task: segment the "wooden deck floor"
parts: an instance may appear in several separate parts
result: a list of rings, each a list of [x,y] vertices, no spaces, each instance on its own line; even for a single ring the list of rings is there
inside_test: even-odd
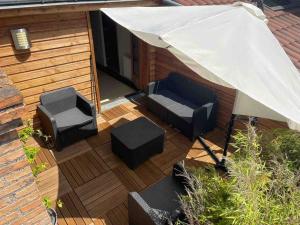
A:
[[[181,160],[185,159],[188,165],[195,166],[201,166],[205,163],[209,163],[213,162],[198,142],[193,143],[183,136],[177,131],[161,121],[152,114],[148,112],[142,104],[129,102],[105,112],[98,118],[99,134],[82,141],[71,146],[61,152],[53,152],[43,147],[36,162],[46,162],[48,166],[47,170],[38,175],[37,180],[38,187],[43,196],[49,196],[52,200],[61,199],[64,203],[64,207],[58,210],[58,225],[80,225],[89,224],[112,225],[124,225],[128,224],[127,208],[127,196],[129,191],[140,191],[170,174],[173,164]],[[166,130],[165,150],[162,153],[151,158],[135,170],[131,170],[112,153],[110,141],[110,132],[111,128],[135,119],[141,116],[145,116],[157,123]],[[209,144],[214,150],[220,154],[224,139],[223,133],[219,129],[207,135],[207,140]]]

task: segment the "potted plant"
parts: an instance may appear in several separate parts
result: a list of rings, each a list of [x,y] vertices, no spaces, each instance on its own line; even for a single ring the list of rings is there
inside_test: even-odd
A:
[[[56,210],[52,208],[52,202],[48,196],[45,196],[42,201],[43,205],[46,207],[48,215],[49,215],[52,225],[57,225],[57,214]],[[58,208],[62,208],[63,206],[63,202],[59,199],[56,204]]]

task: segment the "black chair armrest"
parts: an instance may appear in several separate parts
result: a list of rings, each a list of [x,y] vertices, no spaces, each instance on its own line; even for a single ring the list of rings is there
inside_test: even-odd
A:
[[[210,102],[208,103],[207,103],[203,105],[202,104],[202,108],[206,108],[207,121],[209,119],[212,113],[213,109],[215,105],[215,103]]]
[[[57,137],[57,127],[55,119],[51,113],[42,105],[38,105],[37,110],[38,115],[40,120],[43,125],[44,132],[48,135],[49,135],[55,140]]]
[[[76,106],[80,109],[87,114],[96,118],[96,110],[95,105],[82,95],[78,92],[76,93],[77,95],[77,99]]]
[[[146,95],[154,94],[155,93],[159,90],[169,89],[168,88],[168,79],[163,79],[155,81],[149,83],[147,86],[146,91]]]
[[[164,225],[166,221],[167,220],[162,220],[156,213],[144,200],[137,192],[130,192],[128,196],[128,206],[129,224],[132,225]]]
[[[205,125],[205,124],[207,120],[207,108],[203,107],[198,107],[200,108],[195,109],[193,113],[193,116],[192,121],[194,126],[200,126],[198,125],[202,126]]]
[[[152,82],[148,83],[147,87],[146,88],[146,95],[149,95],[155,93],[155,87],[157,82],[153,81],[155,82]]]

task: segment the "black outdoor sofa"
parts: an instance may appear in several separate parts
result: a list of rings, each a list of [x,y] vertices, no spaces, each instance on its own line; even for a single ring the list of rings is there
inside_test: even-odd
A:
[[[68,87],[45,93],[40,96],[40,104],[37,109],[39,117],[44,133],[51,136],[55,147],[59,152],[63,148],[87,137],[97,134],[96,110],[94,104],[89,102],[86,98],[79,93],[72,87]]]
[[[185,76],[177,73],[172,72],[165,79],[149,83],[146,90],[147,100],[147,108],[159,116],[164,121],[179,129],[184,135],[193,140],[198,136],[205,134],[205,133],[214,129],[216,125],[216,119],[218,103],[216,94],[211,90],[198,84]]]
[[[176,220],[180,219],[180,220],[184,221],[185,217],[183,212],[181,208],[179,197],[181,195],[185,195],[186,191],[189,186],[186,177],[182,176],[184,172],[183,166],[181,162],[174,165],[172,175],[164,178],[160,181],[156,183],[144,190],[139,193],[135,192],[130,192],[128,199],[128,205],[129,225],[162,225],[175,224]]]

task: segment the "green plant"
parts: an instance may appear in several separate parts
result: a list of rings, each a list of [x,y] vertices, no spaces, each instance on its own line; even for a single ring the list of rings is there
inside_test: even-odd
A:
[[[287,225],[296,225],[300,224],[300,210],[299,205],[300,199],[299,174],[298,159],[294,159],[295,156],[299,156],[299,147],[300,139],[299,134],[291,131],[277,131],[259,132],[253,127],[249,125],[246,131],[237,131],[233,138],[236,151],[228,161],[227,166],[229,170],[228,175],[224,177],[220,176],[213,168],[203,169],[204,168],[191,169],[191,175],[184,174],[188,177],[191,188],[186,196],[181,196],[182,207],[187,217],[187,221],[178,221],[177,224],[193,224],[239,225],[259,225],[263,224],[274,225],[278,224]]]
[[[294,171],[300,170],[300,133],[291,130],[285,129],[277,129],[269,131],[263,131],[262,145],[264,146],[264,150],[262,153],[262,157],[266,160],[264,161],[270,162],[274,159],[281,162],[285,161],[289,161],[289,168]]]
[[[29,121],[25,121],[26,125],[22,130],[18,132],[18,135],[22,143],[26,143],[27,142],[29,138],[33,136],[35,131],[34,130],[32,126],[32,123]]]
[[[52,207],[52,202],[50,198],[51,197],[45,196],[44,196],[42,200],[43,205],[48,209]],[[58,208],[62,208],[64,203],[63,202],[61,199],[58,199],[56,203],[56,204]]]
[[[37,156],[40,151],[40,147],[34,146],[27,146],[26,144],[30,137],[32,137],[35,135],[47,143],[49,142],[49,136],[45,135],[39,130],[35,130],[32,125],[31,121],[27,121],[25,127],[20,131],[19,131],[18,135],[20,139],[23,144],[23,149],[27,158],[28,162],[32,165],[32,172],[35,177],[40,173],[44,171],[47,167],[46,163],[42,163],[34,165]]]
[[[26,156],[29,163],[32,164],[35,162],[37,155],[40,150],[40,148],[35,146],[23,146],[23,150],[24,150]]]
[[[32,172],[35,177],[39,174],[47,169],[47,165],[46,163],[42,163],[40,164],[39,164],[32,168]]]
[[[58,207],[61,208],[62,208],[64,203],[63,204],[62,200],[58,199],[57,204]]]
[[[50,198],[51,197],[46,196],[44,198],[43,196],[42,202],[44,206],[48,209],[51,208],[52,204],[52,202]]]

